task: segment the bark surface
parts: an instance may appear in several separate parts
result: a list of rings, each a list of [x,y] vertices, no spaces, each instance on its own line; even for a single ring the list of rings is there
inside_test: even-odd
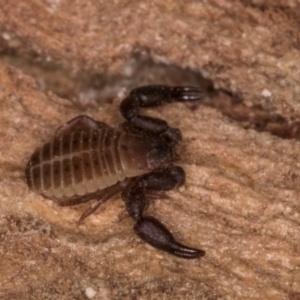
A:
[[[300,1],[219,1],[124,1],[112,2],[78,0],[34,1],[0,0],[1,57],[0,68],[0,255],[0,299],[86,299],[86,288],[92,287],[96,292],[95,299],[300,299],[300,188],[300,142],[296,139],[284,139],[259,130],[258,126],[251,126],[254,116],[264,124],[263,129],[276,134],[280,129],[289,131],[286,137],[296,137],[298,128],[289,125],[298,122],[300,93]],[[151,201],[147,213],[163,221],[181,243],[205,250],[206,256],[198,260],[184,260],[159,251],[142,242],[133,232],[134,223],[129,217],[119,196],[104,204],[79,227],[77,220],[90,203],[74,207],[60,207],[52,201],[29,191],[26,185],[24,172],[27,161],[34,150],[53,137],[56,128],[70,119],[82,113],[113,126],[124,121],[119,112],[119,104],[133,86],[156,83],[200,85],[199,73],[210,79],[218,93],[212,97],[206,96],[202,102],[213,107],[177,103],[147,110],[147,114],[167,120],[170,126],[180,128],[183,136],[179,164],[186,170],[186,184],[178,190],[170,191],[167,198]],[[250,118],[245,126],[244,119],[237,118],[245,113]],[[239,105],[237,115],[233,103],[237,98]],[[88,81],[99,77],[91,88]],[[154,63],[143,62],[144,55]],[[271,126],[265,126],[269,119],[275,123]]]

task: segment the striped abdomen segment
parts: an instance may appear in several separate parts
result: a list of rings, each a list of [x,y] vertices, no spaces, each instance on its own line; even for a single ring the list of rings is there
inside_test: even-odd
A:
[[[106,126],[97,130],[93,129],[78,130],[62,136],[61,138],[53,140],[34,152],[26,168],[26,176],[29,187],[38,193],[45,195],[46,197],[61,198],[71,197],[75,195],[83,195],[94,192],[112,185],[118,181],[122,181],[126,177],[131,177],[140,175],[147,172],[147,151],[141,138],[121,132]]]

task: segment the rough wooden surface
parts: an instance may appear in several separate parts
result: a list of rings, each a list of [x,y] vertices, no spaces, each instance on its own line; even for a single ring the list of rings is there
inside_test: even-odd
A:
[[[117,72],[132,52],[147,51],[154,60],[171,63],[196,70],[211,78],[217,88],[224,88],[234,93],[249,103],[263,104],[267,107],[274,106],[280,111],[289,112],[295,108],[299,109],[300,77],[299,62],[300,58],[299,49],[300,40],[299,35],[300,3],[296,0],[278,2],[262,1],[217,0],[209,1],[179,1],[175,0],[137,1],[100,2],[95,0],[87,1],[82,0],[75,3],[71,0],[57,1],[38,1],[0,0],[1,9],[0,14],[1,22],[8,31],[21,38],[22,42],[39,56],[47,60],[60,61],[65,67],[80,70]],[[270,91],[271,97],[264,97],[266,91]]]
[[[169,193],[169,198],[154,201],[147,210],[166,224],[181,242],[206,250],[207,255],[202,259],[188,261],[171,256],[147,246],[132,232],[133,222],[128,216],[120,198],[116,197],[105,204],[80,227],[75,223],[87,205],[63,208],[29,191],[24,180],[24,169],[31,152],[50,138],[58,126],[82,112],[70,102],[52,94],[39,91],[34,80],[21,71],[0,63],[0,213],[0,249],[2,257],[0,264],[0,299],[85,299],[85,288],[92,287],[96,292],[96,299],[300,299],[300,229],[299,173],[300,143],[296,140],[287,140],[252,130],[246,130],[214,109],[177,104],[146,111],[152,115],[168,120],[170,125],[181,129],[184,139],[180,152],[187,179],[184,187]],[[37,60],[59,62],[67,69],[95,73],[119,73],[133,52],[146,52],[156,62],[172,63],[182,67],[188,67],[211,78],[216,88],[223,88],[241,99],[248,105],[258,104],[267,109],[273,109],[287,116],[299,114],[299,1],[272,2],[268,1],[142,1],[120,1],[114,4],[103,4],[98,1],[0,1],[0,21],[2,33],[2,49],[12,49],[19,56],[33,57],[33,52]],[[126,89],[98,107],[89,108],[85,113],[94,118],[114,125],[123,121],[117,108]]]

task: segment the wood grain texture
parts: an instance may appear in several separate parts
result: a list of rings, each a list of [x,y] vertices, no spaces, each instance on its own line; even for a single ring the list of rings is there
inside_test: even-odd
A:
[[[36,86],[42,86],[19,70],[0,64],[0,152],[0,210],[1,254],[0,294],[2,299],[82,299],[86,288],[92,286],[97,292],[95,299],[243,299],[297,300],[300,295],[300,237],[299,140],[283,139],[266,133],[243,129],[238,122],[223,116],[217,110],[201,106],[192,108],[179,103],[146,112],[152,116],[166,119],[171,126],[181,128],[183,139],[179,152],[186,175],[185,186],[156,201],[151,201],[147,213],[160,219],[179,237],[206,251],[206,256],[198,261],[189,262],[175,258],[144,245],[132,232],[133,223],[127,216],[122,200],[117,197],[106,203],[79,228],[76,222],[86,207],[63,208],[29,191],[24,179],[24,169],[33,149],[48,142],[59,125],[83,112],[71,103],[53,94],[39,91]],[[124,87],[129,78],[128,61],[136,53],[146,53],[153,61],[190,68],[212,79],[215,87],[224,89],[248,106],[260,105],[267,113],[275,110],[288,118],[299,116],[299,11],[299,0],[259,1],[222,0],[202,1],[120,1],[116,2],[87,0],[33,1],[3,1],[1,2],[0,19],[3,30],[1,46],[13,53],[30,57],[37,61],[50,61],[61,64],[72,71],[108,74],[118,74],[123,78],[122,89],[113,87],[113,97],[99,97],[99,104],[85,112],[95,119],[113,125],[123,121],[118,111],[121,95],[130,91]],[[146,68],[147,78],[135,71],[132,87],[147,83],[186,84],[186,78],[176,72],[177,82]],[[64,87],[69,83],[62,80],[59,84]],[[91,95],[88,89],[84,96]]]

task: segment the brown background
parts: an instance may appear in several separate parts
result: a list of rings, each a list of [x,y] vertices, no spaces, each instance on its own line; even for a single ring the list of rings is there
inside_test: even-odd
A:
[[[0,249],[0,299],[86,299],[85,288],[92,287],[97,293],[95,299],[300,299],[300,253],[299,150],[300,32],[300,1],[239,1],[223,0],[201,1],[120,1],[54,0],[36,1],[0,0],[0,47],[1,51],[0,74]],[[198,260],[183,260],[154,249],[142,242],[132,231],[133,222],[128,216],[119,196],[105,204],[80,227],[75,223],[87,205],[63,208],[29,191],[24,181],[24,168],[33,150],[51,138],[56,128],[70,118],[83,113],[112,125],[123,122],[118,110],[121,99],[134,87],[152,83],[201,85],[206,92],[202,103],[184,105],[178,103],[146,111],[150,115],[166,119],[170,125],[181,129],[184,139],[179,152],[182,158],[180,165],[186,170],[186,186],[168,193],[169,198],[153,201],[147,212],[162,220],[181,242],[206,250],[206,256]]]

